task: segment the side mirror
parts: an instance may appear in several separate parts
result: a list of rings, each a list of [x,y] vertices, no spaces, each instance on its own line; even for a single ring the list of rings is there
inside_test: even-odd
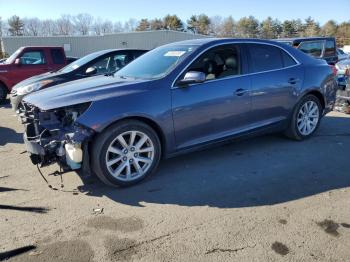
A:
[[[89,76],[93,75],[97,73],[97,69],[94,67],[90,67],[86,69],[85,74]]]
[[[14,64],[19,65],[21,65],[21,59],[20,58],[16,58]]]
[[[179,85],[181,86],[185,86],[191,84],[197,83],[201,83],[205,82],[206,78],[206,75],[202,72],[194,71],[190,71],[186,73],[183,79],[178,82]]]

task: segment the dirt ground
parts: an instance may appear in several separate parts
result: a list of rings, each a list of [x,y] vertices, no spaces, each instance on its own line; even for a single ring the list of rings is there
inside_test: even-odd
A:
[[[42,170],[51,184],[60,189],[56,191],[49,189],[31,163],[22,142],[22,128],[7,104],[0,107],[0,260],[7,257],[12,261],[232,261],[350,261],[350,116],[333,112],[323,119],[320,129],[314,137],[304,142],[295,142],[279,136],[266,136],[233,143],[213,149],[186,155],[162,162],[158,172],[146,181],[131,188],[121,189],[106,187],[96,179],[77,175],[74,171],[63,175],[63,189],[59,176],[47,176],[51,172],[57,170],[55,166]]]

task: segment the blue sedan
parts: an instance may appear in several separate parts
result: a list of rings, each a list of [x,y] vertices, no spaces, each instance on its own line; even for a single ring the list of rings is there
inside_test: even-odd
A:
[[[315,59],[290,46],[272,41],[247,39],[214,39],[210,38],[173,43],[159,47],[141,56],[113,75],[91,77],[48,88],[25,97],[21,114],[26,129],[24,139],[33,164],[44,166],[57,162],[64,170],[73,170],[81,168],[87,172],[92,171],[106,184],[114,186],[127,186],[137,183],[155,171],[161,157],[169,157],[202,148],[238,137],[281,131],[288,137],[297,140],[304,140],[313,135],[319,126],[321,118],[333,108],[337,87],[332,70],[325,61]]]

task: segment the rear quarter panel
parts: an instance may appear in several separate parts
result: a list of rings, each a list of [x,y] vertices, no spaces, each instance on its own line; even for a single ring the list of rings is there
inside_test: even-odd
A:
[[[304,86],[300,96],[302,96],[312,91],[319,91],[323,95],[324,101],[323,101],[325,108],[325,114],[333,109],[336,97],[337,85],[334,74],[329,66],[325,64],[317,64],[315,65],[306,65],[305,68]]]

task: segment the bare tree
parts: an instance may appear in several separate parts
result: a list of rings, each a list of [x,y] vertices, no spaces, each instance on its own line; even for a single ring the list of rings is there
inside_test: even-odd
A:
[[[41,33],[42,21],[37,18],[25,18],[24,20],[23,18],[24,26],[24,34],[27,35],[32,36],[36,36],[41,35]]]
[[[78,32],[83,35],[88,35],[92,25],[93,21],[93,16],[89,14],[85,13],[83,13],[81,14],[75,15],[73,19],[74,23],[74,26],[77,32]]]
[[[135,31],[138,23],[137,24],[137,20],[133,18],[130,18],[126,23],[125,21],[124,27],[124,31],[128,32],[133,31]]]
[[[113,25],[111,21],[109,20],[105,20],[102,24],[102,25],[101,29],[103,34],[109,34],[113,32]]]
[[[2,17],[0,17],[0,37],[4,36],[3,35],[3,24]]]
[[[56,22],[58,30],[58,34],[61,35],[71,35],[74,33],[73,22],[72,24],[72,19],[71,15],[65,14],[63,14]]]
[[[92,27],[95,34],[97,35],[101,35],[102,33],[102,26],[103,22],[101,18],[99,17],[96,19],[95,20]]]
[[[41,32],[42,36],[51,36],[59,34],[58,31],[58,27],[57,22],[51,19],[46,19],[42,21],[42,23]]]
[[[123,32],[124,30],[123,24],[122,23],[118,21],[119,22],[115,22],[113,26],[113,32],[116,33]]]
[[[219,36],[222,34],[222,28],[223,20],[221,16],[212,16],[214,17],[210,17],[210,21],[209,30],[210,34],[216,35]]]

